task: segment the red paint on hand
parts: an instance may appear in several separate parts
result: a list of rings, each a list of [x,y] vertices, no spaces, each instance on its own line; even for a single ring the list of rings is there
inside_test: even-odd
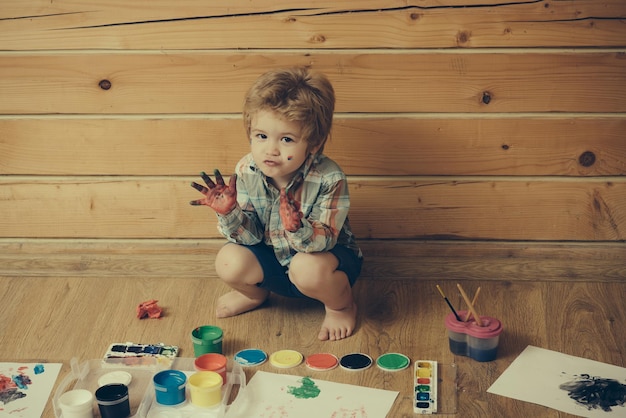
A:
[[[303,216],[302,212],[300,210],[302,205],[294,198],[294,191],[304,182],[301,175],[292,185],[288,193],[285,188],[281,189],[280,196],[280,215],[283,226],[288,232],[296,232],[302,225],[301,220]]]
[[[206,197],[189,202],[193,206],[201,205],[208,206],[215,210],[218,214],[225,215],[232,211],[237,206],[237,199],[236,181],[237,177],[234,173],[230,178],[229,184],[226,185],[220,172],[214,169],[215,181],[214,183],[206,173],[200,173],[207,187],[201,185],[195,182],[190,183],[192,187],[202,193]]]

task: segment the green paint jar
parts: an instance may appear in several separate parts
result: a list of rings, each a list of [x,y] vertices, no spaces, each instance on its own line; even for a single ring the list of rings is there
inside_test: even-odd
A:
[[[211,353],[217,353],[222,354],[222,349],[223,333],[222,329],[216,326],[208,325],[200,326],[194,329],[191,334],[191,338],[193,343],[195,357],[198,357],[204,354]]]

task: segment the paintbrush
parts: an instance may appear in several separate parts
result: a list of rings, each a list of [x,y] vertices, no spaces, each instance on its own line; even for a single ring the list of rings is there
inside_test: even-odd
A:
[[[478,287],[476,291],[472,300],[472,306],[475,306],[477,302],[478,296],[480,293],[481,287]],[[467,314],[466,312],[465,322],[467,322],[469,319],[471,315],[471,312],[468,310]]]
[[[458,288],[470,311],[474,317],[476,322],[478,326],[483,326],[482,321],[480,317],[476,311],[469,298],[465,292],[460,284],[457,284],[457,288]]]
[[[439,285],[436,285],[437,288],[440,293],[455,316],[458,322],[459,321],[460,323],[461,319],[452,305],[448,298],[447,298],[442,290]]]

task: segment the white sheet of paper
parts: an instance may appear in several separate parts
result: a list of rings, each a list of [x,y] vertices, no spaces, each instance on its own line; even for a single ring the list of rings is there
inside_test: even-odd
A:
[[[579,416],[588,417],[626,417],[626,406],[613,406],[609,412],[605,411],[599,407],[595,408],[580,404],[570,397],[568,391],[559,387],[563,384],[579,381],[586,374],[592,378],[613,379],[620,382],[622,390],[626,389],[626,368],[561,353],[532,346],[528,346],[493,384],[487,392],[541,405]]]
[[[0,418],[29,418],[42,416],[44,410],[62,366],[60,363],[2,363],[0,365]],[[14,378],[20,382],[20,386],[14,382]]]
[[[230,407],[226,415],[229,418],[267,417],[282,417],[308,418],[331,417],[341,418],[354,417],[383,418],[387,416],[399,392],[338,383],[305,377],[276,374],[258,370],[250,380],[243,393],[239,395]]]

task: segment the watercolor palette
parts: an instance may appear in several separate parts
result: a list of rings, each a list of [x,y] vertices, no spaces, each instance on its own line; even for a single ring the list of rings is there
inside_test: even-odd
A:
[[[166,345],[161,343],[157,344],[137,344],[129,342],[125,343],[114,343],[109,346],[103,359],[103,367],[111,367],[156,368],[170,368],[179,351],[178,346]]]
[[[414,364],[414,412],[418,414],[433,414],[437,412],[437,381],[438,377],[437,368],[437,362],[429,360],[417,360]]]

